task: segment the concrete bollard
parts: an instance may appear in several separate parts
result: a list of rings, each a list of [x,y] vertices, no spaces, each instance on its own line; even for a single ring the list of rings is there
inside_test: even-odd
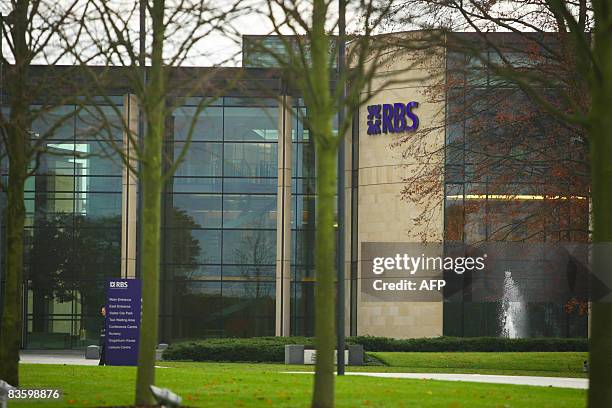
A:
[[[348,345],[349,356],[348,359],[348,365],[363,365],[364,363],[364,349],[362,345]]]
[[[304,345],[285,345],[285,364],[304,364]]]
[[[91,345],[87,347],[85,357],[87,359],[99,359],[100,357],[100,347],[96,345]]]

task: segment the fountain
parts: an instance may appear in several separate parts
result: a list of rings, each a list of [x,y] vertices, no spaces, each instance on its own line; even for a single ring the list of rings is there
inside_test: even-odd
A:
[[[499,320],[501,331],[501,336],[509,338],[521,338],[526,336],[525,330],[526,310],[524,300],[518,285],[511,275],[511,271],[505,271],[504,285],[499,314]]]

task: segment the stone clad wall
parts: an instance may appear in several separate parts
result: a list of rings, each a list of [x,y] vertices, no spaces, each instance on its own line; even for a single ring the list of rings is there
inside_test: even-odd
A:
[[[405,183],[404,178],[424,165],[418,158],[410,155],[403,157],[404,148],[392,145],[401,137],[413,138],[430,153],[443,150],[444,140],[444,98],[432,99],[430,94],[433,84],[444,80],[445,66],[443,50],[433,49],[417,52],[391,51],[385,61],[378,61],[377,76],[373,87],[377,93],[367,105],[416,101],[420,104],[414,111],[418,116],[420,124],[417,133],[367,135],[367,110],[364,106],[359,114],[358,211],[358,243],[367,242],[420,242],[424,239],[430,242],[441,242],[443,238],[443,184],[441,179],[440,192],[433,200],[437,200],[426,224],[413,221],[422,212],[425,206],[401,200],[400,193]],[[361,298],[361,262],[358,263],[357,334],[402,338],[439,336],[443,334],[442,302],[364,302]],[[444,154],[439,154],[427,165],[438,171],[435,167],[443,166]],[[430,129],[440,126],[436,131]]]

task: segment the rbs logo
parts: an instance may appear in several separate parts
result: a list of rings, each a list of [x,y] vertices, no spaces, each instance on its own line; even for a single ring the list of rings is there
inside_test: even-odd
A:
[[[128,282],[119,282],[111,281],[110,284],[110,288],[127,288],[128,286]]]
[[[418,127],[420,121],[412,109],[418,107],[418,102],[413,101],[404,105],[403,103],[371,105],[367,107],[368,112],[367,121],[368,128],[367,135],[374,135],[384,133],[398,133],[408,131],[415,131]],[[411,123],[407,120],[409,119]]]

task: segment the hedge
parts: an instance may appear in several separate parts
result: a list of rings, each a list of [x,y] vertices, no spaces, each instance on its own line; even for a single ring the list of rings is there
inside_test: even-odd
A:
[[[214,338],[202,340],[178,342],[170,345],[163,353],[162,359],[167,360],[219,361],[236,362],[284,362],[284,348],[286,344],[303,344],[307,346],[313,346],[313,338],[297,337],[256,337],[254,338]]]
[[[366,336],[351,337],[352,342],[363,345],[366,351],[417,352],[538,352],[588,351],[588,340],[583,338],[536,338],[514,339],[495,337],[446,337],[428,338],[400,339]]]
[[[588,339],[576,338],[541,338],[513,339],[489,337],[449,337],[406,339],[397,339],[367,336],[347,337],[347,344],[360,344],[364,346],[365,351],[420,352],[522,352],[526,351],[543,352],[588,351]],[[216,361],[237,362],[284,362],[284,345],[289,344],[302,344],[309,348],[314,346],[314,339],[303,337],[256,337],[254,338],[214,338],[199,340],[183,341],[172,344],[163,352],[163,359],[169,360]]]

